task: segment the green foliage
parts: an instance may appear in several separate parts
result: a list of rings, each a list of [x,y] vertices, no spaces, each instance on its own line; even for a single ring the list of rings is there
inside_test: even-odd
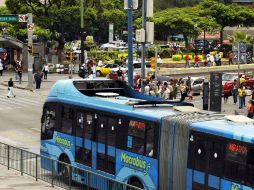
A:
[[[178,54],[177,55],[173,55],[172,57],[173,61],[180,61],[182,59],[182,55]]]
[[[238,43],[242,42],[248,45],[252,45],[253,41],[253,37],[249,35],[245,32],[239,31],[235,31],[237,32],[234,32],[232,36],[228,36],[229,39],[231,43]]]

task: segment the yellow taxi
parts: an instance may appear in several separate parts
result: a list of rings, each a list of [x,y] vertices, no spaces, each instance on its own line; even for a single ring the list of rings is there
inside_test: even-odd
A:
[[[100,67],[96,67],[96,76],[100,77],[101,76],[105,76],[109,74],[112,68],[117,68],[120,66],[117,64],[105,64],[104,66]]]

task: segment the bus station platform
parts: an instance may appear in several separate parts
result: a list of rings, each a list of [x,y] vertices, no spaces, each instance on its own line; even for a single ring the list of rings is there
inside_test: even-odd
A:
[[[57,187],[52,188],[50,184],[45,183],[41,181],[37,181],[33,178],[25,175],[23,176],[21,176],[20,172],[18,172],[14,170],[8,170],[6,166],[0,165],[0,190],[43,190],[62,189]]]

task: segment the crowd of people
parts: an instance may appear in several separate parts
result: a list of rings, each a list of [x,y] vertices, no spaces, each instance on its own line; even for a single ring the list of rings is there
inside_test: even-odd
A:
[[[191,100],[193,99],[191,85],[191,80],[190,76],[185,82],[183,79],[176,80],[172,79],[169,81],[155,81],[155,76],[153,75],[148,79],[147,79],[143,82],[144,84],[144,93],[147,95],[159,97],[167,99],[175,99],[180,98],[180,101],[183,101],[187,96]],[[136,82],[134,86],[134,89],[139,92],[141,92],[141,79],[139,78]]]

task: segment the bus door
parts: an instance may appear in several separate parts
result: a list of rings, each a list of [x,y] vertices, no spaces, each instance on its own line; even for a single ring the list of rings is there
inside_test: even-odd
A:
[[[97,156],[96,163],[96,169],[99,170],[115,175],[116,152],[116,149],[115,144],[116,134],[115,132],[118,124],[118,120],[112,116],[111,117],[104,115],[98,115],[97,121],[96,124],[96,139],[97,143],[96,148],[96,158]]]
[[[76,124],[75,131],[76,136],[75,149],[75,161],[83,165],[91,167],[92,165],[92,142],[94,131],[93,133],[94,125],[94,115],[81,111],[77,111],[75,115],[75,122],[76,120],[75,126]]]
[[[192,133],[190,136],[189,152],[188,167],[190,169],[192,169],[192,181],[187,185],[192,187],[193,190],[215,190],[220,188],[220,178],[223,172],[223,162],[225,154],[225,146],[222,141],[220,142],[219,140],[211,138],[203,133],[198,134]]]

